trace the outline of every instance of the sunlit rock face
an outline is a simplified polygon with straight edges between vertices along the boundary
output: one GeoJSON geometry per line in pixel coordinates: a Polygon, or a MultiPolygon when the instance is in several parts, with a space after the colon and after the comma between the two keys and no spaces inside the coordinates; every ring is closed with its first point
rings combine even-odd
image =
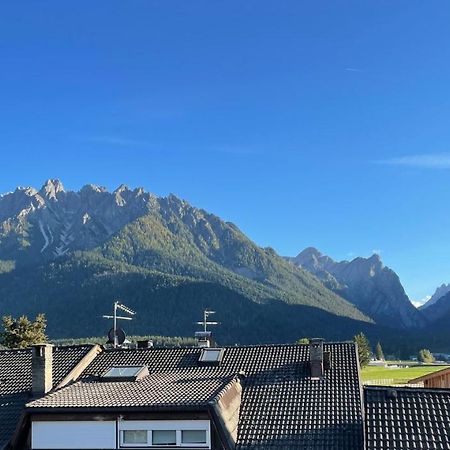
{"type": "Polygon", "coordinates": [[[85,186],[78,192],[66,191],[60,180],[47,180],[39,190],[31,187],[19,187],[13,192],[0,196],[0,245],[1,259],[12,259],[22,263],[31,262],[41,259],[47,260],[63,255],[69,251],[90,249],[102,243],[128,223],[145,214],[151,209],[159,206],[156,197],[140,188],[132,190],[123,185],[111,193],[105,188],[91,184],[85,186]]]}

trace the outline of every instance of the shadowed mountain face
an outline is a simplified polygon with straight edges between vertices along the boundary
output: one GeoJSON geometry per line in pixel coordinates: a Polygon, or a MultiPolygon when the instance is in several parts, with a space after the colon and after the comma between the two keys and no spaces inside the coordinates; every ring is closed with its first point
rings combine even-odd
{"type": "Polygon", "coordinates": [[[375,254],[369,258],[358,257],[351,261],[345,261],[337,262],[313,248],[307,248],[294,258],[289,258],[292,263],[307,270],[318,277],[327,287],[348,300],[372,318],[378,323],[394,327],[408,328],[423,327],[427,324],[422,314],[410,302],[404,290],[396,273],[383,265],[379,256],[375,254]]]}
{"type": "Polygon", "coordinates": [[[199,314],[203,308],[214,305],[226,319],[227,340],[245,342],[251,334],[253,342],[292,341],[306,333],[326,335],[320,327],[328,323],[329,333],[338,336],[344,329],[347,337],[371,321],[354,305],[332,292],[307,271],[291,264],[272,250],[258,247],[235,226],[174,196],[157,197],[140,189],[131,190],[122,185],[112,193],[96,185],[87,185],[78,192],[66,191],[59,180],[48,180],[41,189],[21,188],[0,197],[0,307],[3,314],[33,314],[42,310],[48,315],[50,335],[79,336],[102,333],[105,326],[99,317],[117,296],[141,313],[136,323],[140,333],[180,334],[193,332],[191,313],[199,314]],[[178,315],[188,304],[190,313],[183,316],[178,315]],[[75,310],[79,318],[75,323],[71,318],[75,310]],[[331,322],[336,328],[331,331],[331,322]]]}
{"type": "Polygon", "coordinates": [[[448,325],[450,317],[450,285],[444,284],[437,288],[435,293],[427,303],[421,307],[421,311],[430,322],[438,322],[442,328],[447,328],[448,330],[448,325]]]}

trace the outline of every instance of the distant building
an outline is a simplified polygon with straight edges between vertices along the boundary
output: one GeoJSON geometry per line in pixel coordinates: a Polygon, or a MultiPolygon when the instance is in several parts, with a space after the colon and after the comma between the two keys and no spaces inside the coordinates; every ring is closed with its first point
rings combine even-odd
{"type": "Polygon", "coordinates": [[[447,431],[450,401],[450,392],[409,388],[361,388],[355,343],[324,343],[319,339],[312,339],[309,345],[276,345],[225,347],[106,349],[98,346],[56,347],[41,345],[25,350],[7,350],[0,353],[0,450],[99,449],[170,449],[199,450],[302,449],[379,450],[401,448],[450,449],[450,435],[447,431]]]}

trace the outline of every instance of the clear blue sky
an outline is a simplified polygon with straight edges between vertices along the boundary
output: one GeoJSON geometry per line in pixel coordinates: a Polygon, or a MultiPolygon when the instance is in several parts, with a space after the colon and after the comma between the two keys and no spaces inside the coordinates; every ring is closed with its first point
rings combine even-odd
{"type": "Polygon", "coordinates": [[[238,225],[261,246],[272,246],[281,254],[294,255],[307,246],[315,246],[339,260],[380,251],[385,263],[397,271],[413,301],[422,298],[442,282],[450,282],[450,2],[428,0],[352,1],[186,1],[42,0],[3,2],[0,8],[0,119],[1,151],[0,192],[12,190],[18,185],[40,186],[46,178],[59,177],[68,188],[77,189],[90,182],[113,188],[122,183],[145,188],[161,196],[171,192],[238,225]]]}

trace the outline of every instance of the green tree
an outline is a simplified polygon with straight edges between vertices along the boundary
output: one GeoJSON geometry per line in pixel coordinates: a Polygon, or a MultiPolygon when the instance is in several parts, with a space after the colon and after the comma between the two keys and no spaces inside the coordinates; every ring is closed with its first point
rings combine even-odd
{"type": "Polygon", "coordinates": [[[423,363],[431,363],[435,361],[435,359],[430,350],[426,349],[421,349],[418,354],[418,360],[423,363]]]}
{"type": "Polygon", "coordinates": [[[309,344],[309,338],[304,337],[296,341],[296,344],[309,344]]]}
{"type": "Polygon", "coordinates": [[[385,361],[385,357],[380,342],[378,342],[376,346],[375,353],[377,360],[385,361]]]}
{"type": "Polygon", "coordinates": [[[357,345],[359,362],[361,367],[367,366],[369,362],[371,357],[371,353],[370,344],[366,336],[362,332],[355,336],[354,337],[354,341],[357,345]]]}
{"type": "Polygon", "coordinates": [[[47,337],[45,333],[47,322],[44,314],[38,314],[34,321],[30,321],[27,316],[21,316],[16,319],[11,316],[4,316],[2,319],[4,331],[0,336],[0,344],[8,348],[25,348],[33,344],[47,342],[47,337]]]}

